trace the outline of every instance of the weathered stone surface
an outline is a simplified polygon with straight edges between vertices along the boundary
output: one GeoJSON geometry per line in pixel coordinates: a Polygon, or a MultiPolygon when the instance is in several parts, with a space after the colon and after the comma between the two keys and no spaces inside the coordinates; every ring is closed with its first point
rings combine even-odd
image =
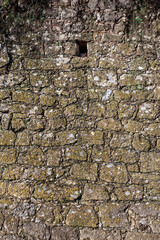
{"type": "Polygon", "coordinates": [[[8,186],[8,194],[14,197],[19,198],[23,198],[21,199],[25,198],[24,199],[29,197],[30,194],[30,190],[29,185],[28,187],[26,183],[22,183],[18,182],[16,183],[10,183],[8,186]]]}
{"type": "Polygon", "coordinates": [[[111,118],[109,119],[104,119],[99,122],[98,123],[98,128],[105,130],[118,131],[121,129],[121,125],[120,121],[115,120],[111,118]]]}
{"type": "Polygon", "coordinates": [[[44,240],[48,240],[49,238],[49,232],[48,230],[43,223],[39,223],[29,222],[28,223],[24,223],[23,228],[24,235],[27,237],[31,237],[35,239],[44,240]]]}
{"type": "Polygon", "coordinates": [[[103,226],[106,227],[119,227],[128,228],[128,224],[129,224],[127,217],[126,208],[127,210],[127,205],[126,205],[122,203],[106,203],[108,204],[104,204],[100,205],[99,210],[102,221],[103,226]]]}
{"type": "Polygon", "coordinates": [[[0,181],[0,195],[3,195],[6,191],[6,182],[0,181]]]}
{"type": "Polygon", "coordinates": [[[91,103],[89,106],[87,113],[87,115],[96,117],[100,117],[104,115],[105,111],[105,109],[104,105],[100,104],[101,103],[97,103],[93,102],[95,103],[91,103]]]}
{"type": "Polygon", "coordinates": [[[79,116],[82,115],[82,107],[78,104],[73,104],[68,106],[67,106],[64,111],[64,113],[68,119],[74,119],[75,116],[79,116]]]}
{"type": "Polygon", "coordinates": [[[95,146],[97,147],[94,147],[92,151],[92,155],[90,156],[92,156],[92,160],[98,162],[100,161],[109,162],[110,158],[110,148],[106,146],[107,147],[102,148],[104,147],[95,146]]]}
{"type": "Polygon", "coordinates": [[[22,91],[17,91],[13,92],[12,99],[13,97],[13,101],[28,103],[28,104],[32,102],[34,102],[35,98],[34,94],[28,91],[26,91],[20,90],[22,91]]]}
{"type": "Polygon", "coordinates": [[[114,101],[109,101],[111,102],[107,103],[107,109],[104,115],[106,117],[116,117],[117,115],[118,102],[113,100],[114,101]]]}
{"type": "Polygon", "coordinates": [[[9,131],[5,130],[7,131],[0,131],[0,145],[5,145],[3,146],[7,145],[6,146],[14,145],[16,137],[14,133],[12,131],[8,130],[9,131]]]}
{"type": "Polygon", "coordinates": [[[10,166],[3,171],[2,178],[8,180],[16,180],[20,178],[22,176],[23,172],[23,167],[18,166],[14,165],[14,166],[12,165],[10,166]]]}
{"type": "Polygon", "coordinates": [[[148,152],[150,153],[141,153],[140,158],[140,168],[142,172],[159,172],[160,170],[160,153],[152,152],[148,152]]]}
{"type": "Polygon", "coordinates": [[[83,205],[79,206],[75,206],[71,207],[71,208],[67,216],[66,220],[66,224],[71,226],[75,226],[84,227],[82,226],[90,227],[94,228],[97,227],[98,223],[98,218],[93,208],[89,206],[83,205]]]}
{"type": "Polygon", "coordinates": [[[17,131],[25,129],[26,127],[25,123],[23,119],[19,118],[19,116],[16,116],[14,113],[14,116],[13,116],[11,124],[12,124],[12,129],[15,131],[17,131]]]}
{"type": "Polygon", "coordinates": [[[159,235],[157,234],[152,234],[140,233],[134,232],[136,233],[132,232],[128,232],[125,238],[125,240],[135,240],[133,239],[140,240],[157,240],[159,239],[159,235]]]}
{"type": "Polygon", "coordinates": [[[123,123],[125,130],[129,132],[134,132],[132,133],[137,132],[138,132],[142,131],[143,125],[143,124],[137,121],[134,121],[131,120],[127,121],[123,121],[123,123]]]}
{"type": "Polygon", "coordinates": [[[66,117],[65,119],[62,115],[61,117],[56,117],[53,119],[49,120],[48,124],[51,130],[56,130],[65,129],[67,124],[66,117]]]}
{"type": "Polygon", "coordinates": [[[79,238],[78,239],[79,232],[77,228],[69,227],[54,227],[53,229],[52,227],[51,236],[51,240],[69,240],[67,239],[72,240],[78,240],[79,238]]]}
{"type": "Polygon", "coordinates": [[[58,166],[60,162],[61,158],[61,151],[59,150],[49,149],[46,154],[47,161],[47,165],[50,166],[58,166]]]}
{"type": "Polygon", "coordinates": [[[102,240],[106,240],[107,235],[105,231],[100,229],[101,230],[93,229],[85,228],[81,230],[80,231],[80,240],[90,239],[91,240],[95,240],[99,239],[102,240]]]}
{"type": "Polygon", "coordinates": [[[9,7],[10,0],[0,1],[1,15],[13,24],[6,24],[9,35],[4,40],[4,34],[0,31],[0,183],[0,240],[97,240],[156,239],[160,231],[159,210],[160,191],[159,160],[160,144],[159,112],[160,86],[159,60],[160,54],[159,40],[160,25],[158,4],[135,0],[136,5],[132,7],[133,0],[126,0],[109,1],[101,0],[17,1],[17,6],[13,4],[9,7]],[[3,67],[9,60],[9,54],[13,63],[3,67]],[[14,19],[15,10],[18,6],[18,14],[14,19]]]}
{"type": "Polygon", "coordinates": [[[70,174],[72,178],[82,180],[90,180],[95,181],[97,177],[97,164],[87,163],[82,163],[80,164],[74,164],[71,169],[70,174]]]}
{"type": "Polygon", "coordinates": [[[29,123],[27,125],[28,129],[29,129],[33,131],[34,131],[38,130],[39,131],[44,129],[45,127],[45,120],[44,119],[40,119],[36,118],[37,119],[31,119],[29,123]]]}
{"type": "Polygon", "coordinates": [[[157,109],[155,104],[153,103],[145,103],[139,106],[138,116],[137,114],[138,118],[143,119],[154,119],[158,113],[158,109],[157,109]]]}
{"type": "Polygon", "coordinates": [[[159,123],[152,123],[154,124],[150,124],[146,129],[145,127],[145,130],[148,134],[156,136],[160,136],[160,130],[159,123]]]}
{"type": "Polygon", "coordinates": [[[0,152],[0,163],[3,164],[11,164],[15,163],[16,159],[16,153],[15,149],[7,149],[2,152],[0,152]]]}
{"type": "Polygon", "coordinates": [[[119,105],[118,114],[120,119],[126,118],[128,119],[132,118],[136,109],[134,105],[130,105],[125,103],[120,103],[119,105]]]}
{"type": "Polygon", "coordinates": [[[143,76],[141,75],[136,75],[138,76],[131,74],[122,74],[120,77],[120,78],[119,82],[121,86],[127,86],[125,85],[129,86],[141,84],[144,84],[145,82],[145,80],[143,76]]]}
{"type": "Polygon", "coordinates": [[[55,144],[55,135],[51,132],[46,132],[48,133],[44,133],[42,136],[42,133],[37,134],[37,137],[36,134],[33,142],[33,144],[40,145],[42,144],[42,146],[54,146],[55,144]]]}
{"type": "Polygon", "coordinates": [[[20,240],[20,239],[17,234],[13,234],[15,235],[7,235],[3,236],[3,240],[20,240]]]}
{"type": "Polygon", "coordinates": [[[17,145],[22,146],[28,146],[30,144],[29,135],[28,131],[26,130],[24,130],[24,131],[17,134],[17,137],[15,145],[16,145],[19,146],[17,145]]]}
{"type": "Polygon", "coordinates": [[[159,203],[151,202],[146,202],[142,203],[136,203],[134,204],[133,202],[130,208],[129,215],[136,214],[142,217],[143,218],[148,217],[146,216],[150,217],[154,217],[156,219],[158,216],[160,208],[159,203]]]}
{"type": "Polygon", "coordinates": [[[43,205],[42,205],[36,214],[36,217],[37,221],[44,221],[46,225],[51,226],[53,225],[55,218],[54,214],[55,206],[51,205],[53,204],[47,203],[43,205]]]}
{"type": "Polygon", "coordinates": [[[117,147],[127,147],[131,145],[131,135],[127,134],[119,133],[115,133],[112,138],[110,144],[110,146],[114,148],[117,147]]]}
{"type": "Polygon", "coordinates": [[[139,134],[135,134],[133,140],[132,144],[135,150],[140,151],[148,151],[150,148],[150,142],[147,138],[146,136],[140,135],[139,134]]]}
{"type": "Polygon", "coordinates": [[[34,193],[34,197],[40,199],[45,199],[46,201],[51,200],[63,202],[68,201],[73,201],[77,199],[81,196],[81,189],[77,186],[70,185],[58,186],[52,184],[47,186],[46,184],[39,184],[41,185],[36,185],[35,188],[34,193]]]}
{"type": "Polygon", "coordinates": [[[0,89],[0,100],[8,98],[10,94],[10,89],[0,89]]]}
{"type": "Polygon", "coordinates": [[[14,217],[11,215],[10,215],[6,217],[4,223],[4,227],[7,232],[7,233],[12,234],[16,234],[18,230],[18,219],[14,217]]]}
{"type": "Polygon", "coordinates": [[[37,147],[32,147],[28,148],[27,152],[25,151],[26,152],[21,152],[18,158],[18,163],[23,164],[37,166],[41,166],[43,164],[44,158],[43,153],[41,149],[37,147]]]}
{"type": "Polygon", "coordinates": [[[30,75],[30,82],[32,86],[37,87],[45,87],[49,85],[50,83],[49,75],[48,77],[47,74],[43,74],[43,75],[39,72],[31,72],[30,75]]]}
{"type": "Polygon", "coordinates": [[[49,96],[48,94],[48,96],[43,94],[43,95],[40,96],[40,104],[44,106],[49,106],[47,107],[52,106],[55,104],[55,98],[53,96],[49,96]]]}
{"type": "Polygon", "coordinates": [[[142,199],[143,193],[143,187],[141,186],[135,185],[131,185],[127,187],[123,187],[115,189],[115,193],[117,196],[119,200],[138,200],[142,199]]]}
{"type": "Polygon", "coordinates": [[[77,141],[76,135],[77,135],[75,131],[63,131],[65,132],[60,132],[56,134],[56,138],[55,141],[56,145],[62,145],[74,143],[77,141]]]}
{"type": "Polygon", "coordinates": [[[85,148],[80,146],[73,146],[69,147],[70,146],[66,147],[65,152],[66,159],[81,160],[86,160],[87,156],[87,153],[85,148]]]}
{"type": "Polygon", "coordinates": [[[82,198],[82,200],[86,201],[95,200],[103,200],[105,201],[109,199],[109,196],[106,188],[103,186],[95,184],[87,183],[89,184],[86,184],[84,188],[84,192],[82,198]]]}
{"type": "Polygon", "coordinates": [[[25,219],[31,216],[34,216],[36,212],[35,204],[33,203],[23,202],[25,203],[20,203],[14,210],[14,215],[22,219],[25,219]]]}
{"type": "Polygon", "coordinates": [[[7,114],[4,113],[1,118],[1,123],[3,131],[4,130],[8,130],[9,128],[9,126],[11,118],[11,114],[5,113],[7,114]]]}
{"type": "Polygon", "coordinates": [[[110,163],[106,165],[103,165],[100,171],[100,179],[105,181],[108,182],[109,182],[126,183],[128,180],[128,176],[126,168],[124,165],[115,165],[111,163],[110,163]]]}
{"type": "Polygon", "coordinates": [[[138,156],[137,152],[134,151],[129,149],[117,148],[119,149],[117,149],[112,152],[112,156],[113,160],[117,162],[130,163],[134,163],[138,161],[139,160],[139,156],[138,156]]]}
{"type": "Polygon", "coordinates": [[[86,132],[82,131],[80,134],[81,139],[81,143],[85,144],[94,145],[92,144],[99,145],[104,143],[103,138],[103,132],[99,131],[94,131],[86,132]]]}

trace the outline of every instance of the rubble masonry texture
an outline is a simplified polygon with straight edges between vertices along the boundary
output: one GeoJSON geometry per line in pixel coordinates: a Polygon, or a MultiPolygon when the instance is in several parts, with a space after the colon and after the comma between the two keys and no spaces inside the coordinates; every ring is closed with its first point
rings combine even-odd
{"type": "MultiPolygon", "coordinates": [[[[52,1],[42,25],[35,24],[34,29],[23,34],[19,38],[15,35],[10,36],[10,48],[13,58],[13,63],[8,74],[4,69],[0,69],[0,239],[5,240],[152,240],[159,240],[160,226],[159,212],[160,186],[160,178],[158,174],[160,170],[160,119],[159,114],[160,104],[160,46],[160,21],[156,17],[149,26],[146,16],[141,24],[135,22],[131,32],[126,34],[126,8],[118,11],[104,1],[93,0],[85,1],[79,6],[77,0],[52,1]],[[88,57],[77,56],[77,41],[87,41],[88,57]]],[[[5,51],[1,51],[0,59],[2,64],[7,62],[5,51]]]]}

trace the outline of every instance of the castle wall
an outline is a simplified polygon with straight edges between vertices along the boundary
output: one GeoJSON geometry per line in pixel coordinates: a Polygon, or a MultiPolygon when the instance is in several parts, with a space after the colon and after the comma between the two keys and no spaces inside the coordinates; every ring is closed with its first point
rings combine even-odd
{"type": "MultiPolygon", "coordinates": [[[[160,186],[159,182],[160,160],[160,128],[159,124],[160,76],[160,64],[159,60],[160,52],[160,23],[158,17],[152,15],[148,16],[145,8],[134,13],[129,21],[127,17],[128,9],[123,7],[119,11],[111,1],[95,0],[84,1],[72,0],[52,1],[49,9],[45,10],[45,19],[40,22],[30,22],[32,27],[19,35],[13,34],[9,36],[9,50],[12,55],[13,62],[7,73],[5,68],[0,69],[0,239],[7,240],[98,240],[144,240],[159,240],[160,225],[158,217],[159,211],[160,186]]],[[[1,65],[8,61],[2,37],[1,38],[1,65]]]]}

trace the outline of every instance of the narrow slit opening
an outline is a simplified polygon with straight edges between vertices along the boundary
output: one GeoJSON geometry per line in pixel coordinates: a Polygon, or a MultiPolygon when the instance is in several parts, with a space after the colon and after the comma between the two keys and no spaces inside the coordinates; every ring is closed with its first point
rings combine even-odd
{"type": "Polygon", "coordinates": [[[87,42],[85,41],[77,41],[77,56],[82,57],[87,57],[88,53],[87,46],[87,42]]]}

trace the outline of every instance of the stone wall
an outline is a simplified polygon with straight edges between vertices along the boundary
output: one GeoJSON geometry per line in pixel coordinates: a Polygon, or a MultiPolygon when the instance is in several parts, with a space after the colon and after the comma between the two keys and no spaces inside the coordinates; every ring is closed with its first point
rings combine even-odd
{"type": "MultiPolygon", "coordinates": [[[[49,9],[45,10],[46,18],[41,22],[31,22],[31,29],[18,35],[14,34],[8,36],[9,51],[12,55],[13,62],[7,73],[4,68],[0,70],[0,196],[0,239],[7,240],[136,240],[159,240],[160,222],[158,218],[160,206],[160,179],[158,173],[160,169],[160,128],[159,124],[160,76],[160,24],[157,13],[147,13],[145,8],[135,12],[132,16],[132,21],[128,19],[128,8],[117,9],[112,1],[94,0],[85,1],[71,0],[52,1],[49,9]]],[[[0,57],[1,65],[8,61],[2,39],[0,57]]]]}

